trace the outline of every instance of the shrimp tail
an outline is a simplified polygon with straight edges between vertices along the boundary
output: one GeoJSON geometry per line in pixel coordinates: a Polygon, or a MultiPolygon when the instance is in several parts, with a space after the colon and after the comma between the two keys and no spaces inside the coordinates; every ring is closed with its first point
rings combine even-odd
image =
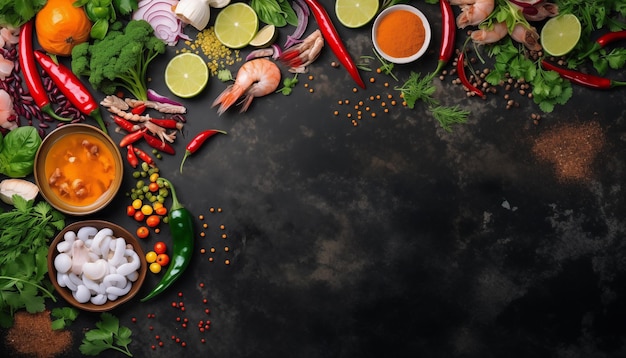
{"type": "Polygon", "coordinates": [[[239,112],[241,113],[246,112],[249,107],[251,104],[254,98],[254,95],[253,95],[249,93],[245,94],[243,99],[241,100],[240,104],[242,105],[240,110],[239,112]]]}
{"type": "Polygon", "coordinates": [[[227,87],[214,101],[212,104],[212,108],[220,104],[220,106],[217,112],[219,116],[220,115],[233,105],[243,95],[244,89],[240,86],[236,84],[232,84],[227,87]]]}
{"type": "Polygon", "coordinates": [[[539,41],[539,35],[535,27],[528,27],[523,24],[519,23],[514,26],[512,33],[511,34],[511,38],[516,41],[525,45],[526,48],[532,51],[541,51],[542,47],[539,41]]]}

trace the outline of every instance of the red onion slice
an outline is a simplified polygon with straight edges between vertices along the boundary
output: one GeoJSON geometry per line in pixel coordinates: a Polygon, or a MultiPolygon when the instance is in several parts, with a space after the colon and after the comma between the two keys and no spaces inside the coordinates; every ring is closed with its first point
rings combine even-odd
{"type": "Polygon", "coordinates": [[[155,36],[165,42],[170,46],[175,46],[179,38],[189,39],[183,32],[183,25],[173,12],[172,7],[179,2],[176,0],[140,0],[138,4],[138,8],[132,15],[132,20],[144,20],[151,24],[155,32],[155,36]]]}

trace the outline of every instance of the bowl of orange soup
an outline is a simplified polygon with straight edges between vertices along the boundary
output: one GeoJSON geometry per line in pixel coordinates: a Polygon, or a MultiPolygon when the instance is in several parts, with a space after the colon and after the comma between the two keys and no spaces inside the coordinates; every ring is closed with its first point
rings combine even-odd
{"type": "Polygon", "coordinates": [[[98,128],[87,124],[76,123],[62,126],[49,133],[44,139],[35,157],[34,176],[37,184],[44,199],[61,212],[72,215],[87,215],[95,212],[103,208],[112,201],[120,188],[123,176],[123,164],[120,152],[116,145],[108,135],[98,128]]]}

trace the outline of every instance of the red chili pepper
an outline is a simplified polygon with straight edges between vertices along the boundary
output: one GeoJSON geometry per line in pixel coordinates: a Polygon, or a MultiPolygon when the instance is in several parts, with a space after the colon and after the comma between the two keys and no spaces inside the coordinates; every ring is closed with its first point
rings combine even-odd
{"type": "Polygon", "coordinates": [[[626,39],[626,30],[622,30],[620,31],[616,31],[607,33],[599,37],[595,42],[601,48],[602,48],[615,41],[620,40],[626,39]]]}
{"type": "Polygon", "coordinates": [[[625,86],[626,82],[616,81],[606,78],[584,73],[560,67],[557,66],[543,59],[541,63],[545,69],[557,72],[563,78],[567,79],[573,83],[595,89],[609,89],[618,86],[625,86]]]}
{"type": "Polygon", "coordinates": [[[449,0],[440,0],[440,8],[442,19],[442,31],[440,47],[438,64],[434,74],[438,74],[449,61],[453,54],[454,50],[456,34],[456,20],[449,0]]]}
{"type": "Polygon", "coordinates": [[[457,62],[457,71],[459,78],[464,86],[469,90],[474,93],[480,97],[484,97],[483,91],[471,84],[467,77],[465,70],[465,53],[461,52],[458,57],[457,62]]]}
{"type": "Polygon", "coordinates": [[[128,163],[134,168],[136,168],[139,163],[139,161],[136,155],[134,146],[130,144],[126,146],[127,150],[127,155],[126,155],[128,163]]]}
{"type": "Polygon", "coordinates": [[[117,115],[112,115],[111,117],[116,125],[117,125],[121,128],[130,133],[136,131],[141,130],[142,127],[117,115]]]}
{"type": "Polygon", "coordinates": [[[347,70],[353,79],[361,88],[365,88],[365,84],[361,78],[357,67],[342,41],[325,8],[316,0],[304,0],[310,9],[315,18],[321,32],[324,38],[335,55],[340,62],[347,70]]]}
{"type": "Polygon", "coordinates": [[[18,50],[19,62],[20,67],[29,92],[38,107],[45,113],[55,119],[62,121],[70,121],[74,119],[62,117],[54,112],[38,71],[33,53],[32,41],[33,35],[33,19],[22,25],[20,29],[18,50]]]}
{"type": "Polygon", "coordinates": [[[99,105],[86,87],[76,75],[67,67],[59,63],[55,63],[49,56],[38,50],[34,52],[35,58],[39,64],[50,77],[67,99],[82,113],[95,118],[103,132],[107,133],[107,129],[100,113],[100,109],[99,105]]]}
{"type": "Polygon", "coordinates": [[[175,150],[172,145],[169,144],[169,143],[146,132],[145,133],[144,131],[143,136],[147,143],[152,147],[167,154],[173,155],[175,154],[175,150]]]}
{"type": "Polygon", "coordinates": [[[146,109],[147,108],[145,104],[140,104],[142,105],[138,105],[138,106],[131,109],[131,113],[134,114],[140,115],[144,113],[146,109]]]}
{"type": "Polygon", "coordinates": [[[184,127],[183,123],[174,119],[164,118],[162,119],[150,118],[150,122],[156,124],[161,127],[169,129],[175,129],[180,130],[184,127]]]}
{"type": "Polygon", "coordinates": [[[199,133],[187,144],[185,153],[183,158],[181,162],[179,171],[182,174],[183,165],[188,156],[189,156],[197,151],[207,139],[219,133],[224,134],[228,134],[224,131],[220,130],[210,129],[211,130],[206,130],[199,133]]]}
{"type": "Polygon", "coordinates": [[[148,165],[153,166],[155,165],[154,161],[150,155],[144,151],[136,147],[134,147],[134,150],[136,154],[138,157],[139,158],[148,164],[148,165]]]}
{"type": "Polygon", "coordinates": [[[123,137],[119,144],[120,147],[125,147],[130,144],[137,142],[139,139],[143,138],[143,134],[148,130],[145,128],[142,129],[134,132],[132,132],[128,134],[123,137]]]}

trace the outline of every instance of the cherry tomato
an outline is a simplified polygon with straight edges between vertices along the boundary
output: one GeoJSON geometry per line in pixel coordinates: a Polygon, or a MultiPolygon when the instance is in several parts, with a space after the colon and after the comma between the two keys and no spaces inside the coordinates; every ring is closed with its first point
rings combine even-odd
{"type": "Polygon", "coordinates": [[[128,205],[127,208],[127,215],[131,217],[133,217],[136,211],[136,210],[132,205],[128,205]]]}
{"type": "Polygon", "coordinates": [[[168,255],[166,254],[159,254],[156,259],[156,263],[157,263],[162,266],[165,266],[169,264],[170,259],[168,255]]]}
{"type": "Polygon", "coordinates": [[[144,226],[139,226],[141,227],[137,228],[136,233],[139,238],[144,239],[148,237],[149,235],[149,230],[148,228],[144,226]]]}
{"type": "Polygon", "coordinates": [[[140,209],[143,203],[141,199],[135,199],[132,203],[133,208],[137,210],[140,209]]]}
{"type": "Polygon", "coordinates": [[[155,262],[154,262],[150,264],[149,268],[151,272],[156,274],[160,272],[162,268],[162,267],[159,263],[155,262]]]}
{"type": "Polygon", "coordinates": [[[159,225],[160,221],[161,221],[159,216],[157,215],[151,215],[146,218],[146,224],[150,227],[155,227],[159,225]]]}
{"type": "Polygon", "coordinates": [[[145,217],[145,215],[140,211],[136,211],[134,215],[134,219],[137,221],[143,221],[145,217]]]}
{"type": "Polygon", "coordinates": [[[155,192],[159,190],[159,185],[155,182],[151,182],[149,185],[149,191],[151,192],[155,192]]]}
{"type": "Polygon", "coordinates": [[[153,248],[155,253],[159,254],[163,254],[166,253],[167,249],[167,247],[165,243],[161,241],[155,243],[153,248]]]}
{"type": "Polygon", "coordinates": [[[151,205],[147,204],[144,204],[141,208],[141,212],[145,215],[151,215],[153,213],[153,209],[151,205]]]}
{"type": "Polygon", "coordinates": [[[146,262],[151,263],[152,263],[156,262],[158,255],[157,253],[153,251],[149,251],[145,256],[146,260],[146,262]]]}

